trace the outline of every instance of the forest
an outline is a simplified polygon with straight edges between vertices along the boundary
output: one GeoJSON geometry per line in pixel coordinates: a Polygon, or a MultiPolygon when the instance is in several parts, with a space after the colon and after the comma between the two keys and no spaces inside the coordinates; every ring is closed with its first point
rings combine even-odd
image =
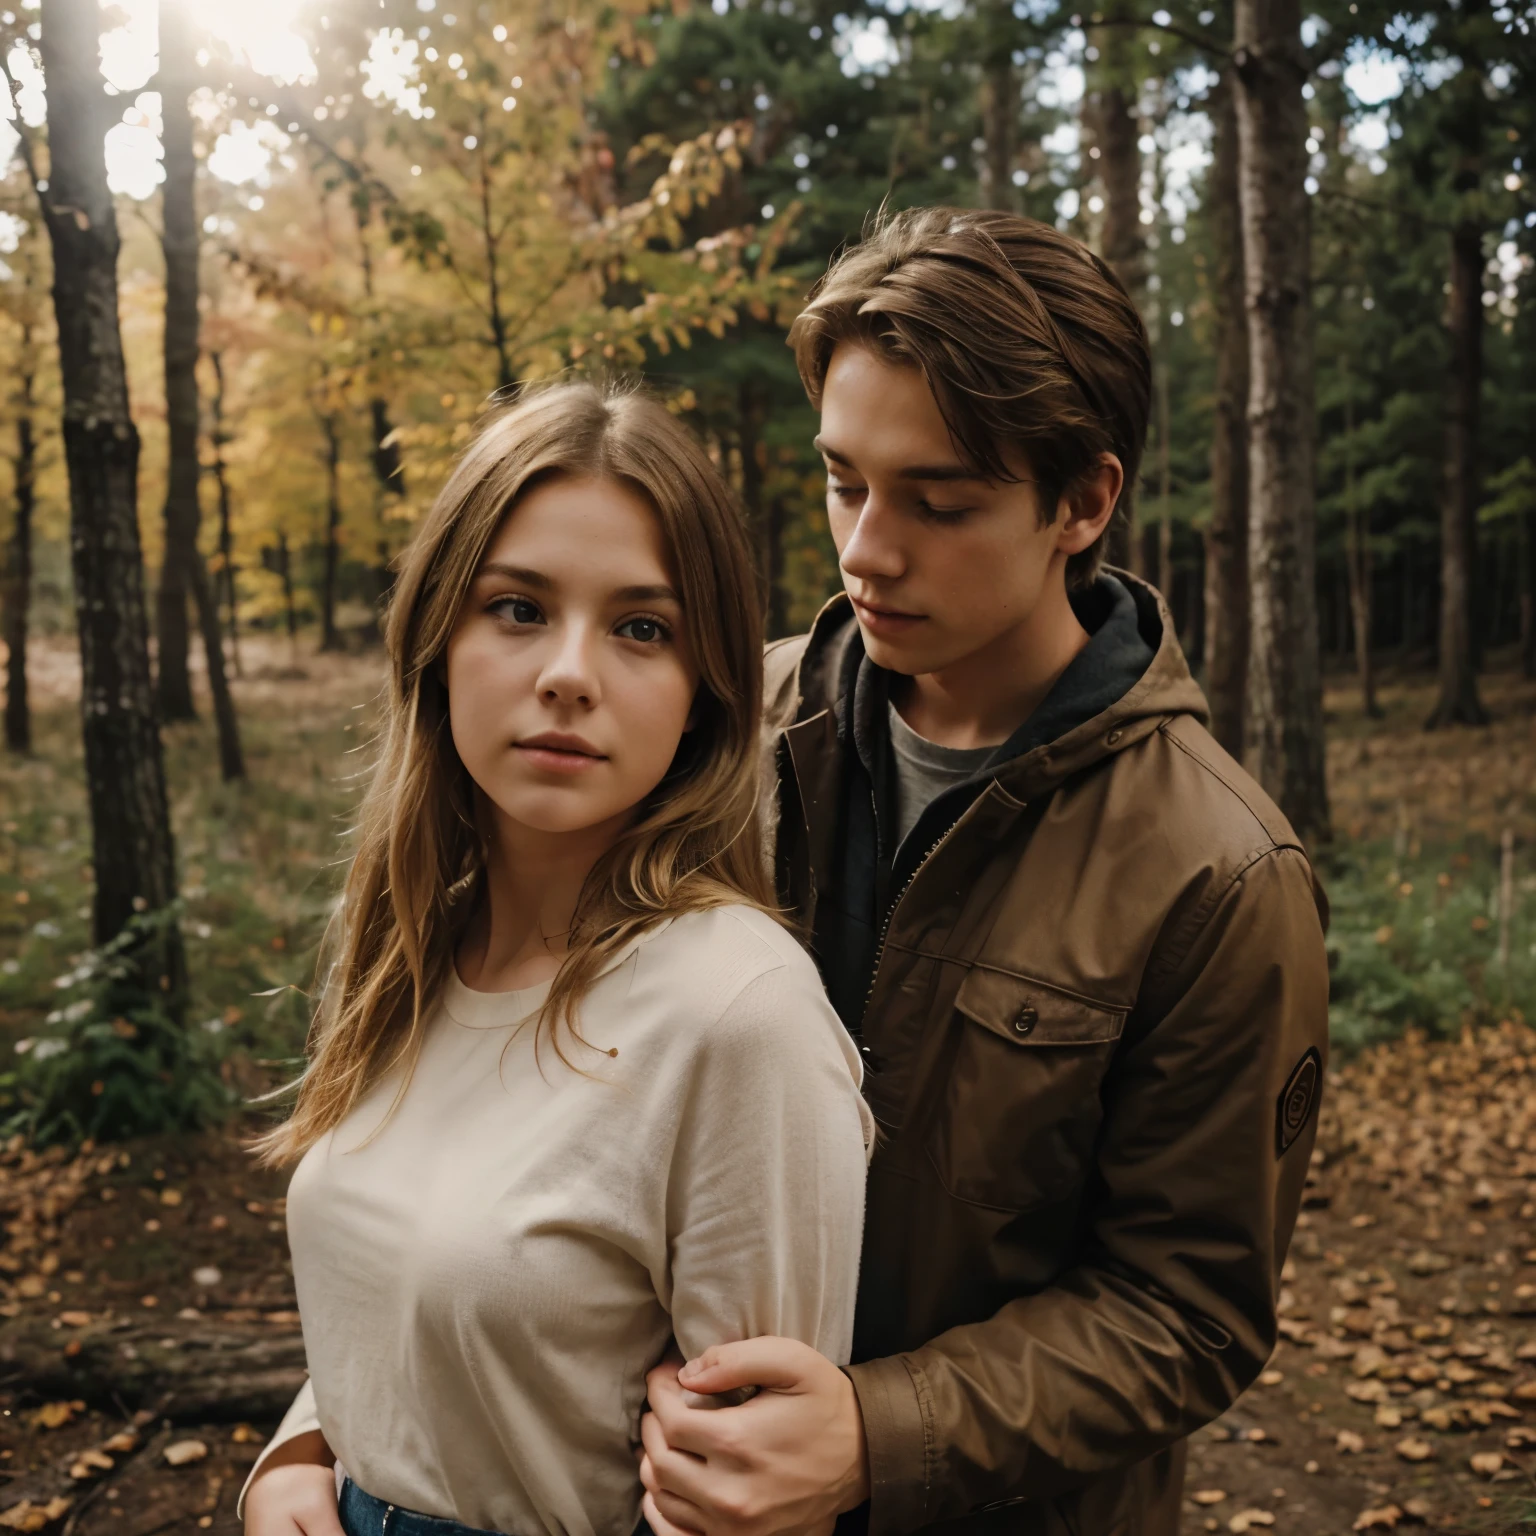
{"type": "Polygon", "coordinates": [[[0,637],[5,655],[0,855],[0,1527],[70,1536],[235,1529],[234,1493],[303,1373],[277,1179],[253,1167],[242,1145],[302,1056],[319,939],[339,887],[383,677],[380,624],[400,554],[476,424],[528,381],[584,372],[639,379],[697,434],[736,490],[756,548],[769,634],[800,633],[839,585],[814,426],[785,335],[814,281],[882,208],[935,204],[1012,209],[1072,233],[1112,266],[1146,317],[1155,362],[1152,436],[1111,557],[1160,588],[1209,702],[1213,735],[1270,791],[1309,846],[1329,895],[1334,1061],[1270,1370],[1193,1448],[1185,1531],[1518,1530],[1536,1516],[1536,249],[1536,6],[1529,0],[1093,0],[618,0],[0,0],[0,140],[0,637]]]}

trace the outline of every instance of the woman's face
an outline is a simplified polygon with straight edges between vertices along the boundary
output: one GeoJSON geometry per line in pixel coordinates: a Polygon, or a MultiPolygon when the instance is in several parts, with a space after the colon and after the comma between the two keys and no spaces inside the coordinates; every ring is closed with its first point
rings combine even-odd
{"type": "Polygon", "coordinates": [[[446,649],[451,734],[460,758],[500,819],[546,834],[590,830],[611,823],[616,833],[667,772],[688,723],[700,676],[684,635],[678,584],[657,514],[639,493],[614,479],[561,476],[542,482],[515,505],[488,547],[446,649]]]}

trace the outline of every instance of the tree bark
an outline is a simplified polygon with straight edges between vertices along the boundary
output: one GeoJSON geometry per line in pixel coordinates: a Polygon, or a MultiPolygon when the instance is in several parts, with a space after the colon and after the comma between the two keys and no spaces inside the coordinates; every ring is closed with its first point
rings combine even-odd
{"type": "Polygon", "coordinates": [[[324,546],[321,600],[321,651],[336,651],[342,648],[335,618],[339,556],[338,536],[341,519],[339,472],[341,443],[339,426],[333,414],[323,414],[321,423],[327,446],[327,517],[324,546]]]}
{"type": "Polygon", "coordinates": [[[1247,410],[1249,381],[1247,320],[1238,183],[1238,135],[1233,87],[1227,74],[1215,92],[1213,161],[1208,186],[1213,264],[1211,289],[1216,351],[1215,407],[1210,458],[1212,507],[1206,536],[1205,625],[1206,690],[1211,710],[1211,732],[1222,747],[1235,757],[1242,758],[1249,619],[1247,410]]]}
{"type": "Polygon", "coordinates": [[[167,1317],[149,1325],[130,1319],[97,1323],[72,1335],[81,1348],[71,1357],[60,1350],[59,1335],[44,1319],[9,1325],[0,1348],[0,1383],[24,1383],[28,1391],[47,1397],[79,1398],[111,1412],[144,1407],[177,1423],[200,1422],[276,1421],[284,1412],[306,1377],[302,1335],[294,1326],[239,1325],[208,1318],[194,1321],[167,1317]]]}
{"type": "Polygon", "coordinates": [[[27,654],[33,562],[32,538],[35,504],[36,448],[34,431],[35,379],[34,328],[29,320],[21,328],[21,365],[16,396],[16,449],[13,461],[14,523],[6,557],[4,590],[0,598],[4,637],[8,652],[4,731],[7,750],[20,754],[30,753],[32,743],[30,707],[27,680],[27,654]]]}
{"type": "Polygon", "coordinates": [[[1251,627],[1244,742],[1249,765],[1304,840],[1314,844],[1330,838],[1315,579],[1314,401],[1308,198],[1305,190],[1307,113],[1302,91],[1307,72],[1299,0],[1238,0],[1235,13],[1234,84],[1239,132],[1239,178],[1251,371],[1249,405],[1251,627]]]}
{"type": "MultiPolygon", "coordinates": [[[[63,436],[70,491],[72,565],[81,657],[84,753],[93,833],[93,932],[98,945],[118,936],[137,911],[161,912],[176,898],[174,852],[150,664],[136,493],[139,439],[130,411],[118,310],[116,274],[119,239],[104,157],[105,103],[98,63],[101,14],[96,0],[42,0],[41,47],[48,103],[49,183],[40,200],[53,251],[54,297],[64,401],[63,436]]],[[[178,1008],[186,974],[179,926],[167,919],[131,954],[133,978],[178,1008]]]]}
{"type": "Polygon", "coordinates": [[[278,531],[278,569],[283,594],[286,628],[290,644],[290,657],[296,660],[297,635],[298,631],[296,604],[292,570],[292,560],[286,532],[278,531]]]}
{"type": "MultiPolygon", "coordinates": [[[[193,87],[193,59],[182,5],[161,3],[159,17],[164,167],[162,243],[166,268],[164,338],[164,366],[169,455],[165,511],[166,557],[162,575],[162,595],[168,570],[179,564],[181,622],[185,624],[186,594],[189,586],[197,609],[215,715],[222,776],[227,781],[245,776],[238,724],[227,680],[217,612],[198,542],[200,518],[200,401],[196,371],[199,354],[199,234],[196,209],[196,163],[188,98],[193,87]]],[[[167,676],[162,649],[161,688],[163,700],[167,676]]],[[[228,541],[227,523],[221,530],[221,542],[228,541]]],[[[180,666],[187,667],[184,647],[180,666]]]]}
{"type": "Polygon", "coordinates": [[[742,499],[756,552],[760,595],[765,613],[771,602],[770,574],[775,561],[764,505],[764,449],[761,434],[765,404],[757,387],[750,380],[743,380],[738,387],[737,410],[742,482],[742,499]]]}
{"type": "Polygon", "coordinates": [[[1016,148],[1016,135],[1019,112],[1019,81],[1012,57],[1015,24],[1010,5],[993,3],[988,6],[980,19],[985,32],[980,103],[984,145],[981,182],[982,201],[986,207],[1006,211],[1015,211],[1017,195],[1012,180],[1016,148]]]}
{"type": "Polygon", "coordinates": [[[1472,220],[1458,223],[1452,235],[1449,319],[1451,360],[1446,435],[1445,481],[1441,511],[1441,598],[1439,628],[1439,697],[1425,725],[1430,730],[1453,724],[1481,725],[1488,722],[1477,689],[1471,598],[1472,575],[1476,565],[1475,523],[1478,495],[1477,447],[1482,366],[1483,288],[1482,227],[1472,220]]]}
{"type": "Polygon", "coordinates": [[[1525,510],[1521,521],[1519,539],[1520,579],[1519,614],[1521,669],[1525,679],[1536,678],[1536,505],[1525,510]]]}
{"type": "Polygon", "coordinates": [[[1363,714],[1368,718],[1379,718],[1382,713],[1376,700],[1372,650],[1373,607],[1371,559],[1367,518],[1358,505],[1354,455],[1354,404],[1349,381],[1346,377],[1345,418],[1346,561],[1357,674],[1360,683],[1363,714]]]}
{"type": "Polygon", "coordinates": [[[209,354],[216,380],[212,417],[213,473],[217,490],[219,517],[220,585],[225,603],[232,664],[237,677],[243,675],[240,656],[236,580],[237,573],[233,557],[232,530],[232,511],[224,449],[228,441],[224,411],[225,389],[222,354],[216,351],[209,354]]]}
{"type": "MultiPolygon", "coordinates": [[[[1147,274],[1145,234],[1140,219],[1140,127],[1137,114],[1136,33],[1132,26],[1108,25],[1095,29],[1091,35],[1099,56],[1092,66],[1081,112],[1090,154],[1097,149],[1096,165],[1105,205],[1100,238],[1101,253],[1139,308],[1143,306],[1147,274]]],[[[1109,544],[1110,560],[1143,574],[1146,564],[1137,527],[1134,495],[1122,498],[1123,514],[1111,528],[1109,544]]],[[[1123,2],[1107,8],[1111,20],[1129,20],[1123,2]]]]}
{"type": "Polygon", "coordinates": [[[201,552],[195,546],[190,553],[189,566],[193,596],[208,666],[210,689],[214,707],[222,780],[226,782],[244,779],[246,775],[236,710],[222,663],[222,644],[217,601],[201,552]]]}
{"type": "Polygon", "coordinates": [[[175,6],[163,3],[159,7],[161,57],[159,82],[164,108],[164,173],[162,246],[167,269],[164,344],[169,459],[163,516],[164,544],[156,606],[158,702],[162,721],[193,720],[197,714],[190,676],[188,608],[190,567],[195,554],[198,524],[197,391],[195,372],[198,350],[197,282],[198,242],[195,208],[195,162],[186,97],[192,86],[184,20],[175,6]],[[190,281],[190,306],[184,291],[190,281]]]}

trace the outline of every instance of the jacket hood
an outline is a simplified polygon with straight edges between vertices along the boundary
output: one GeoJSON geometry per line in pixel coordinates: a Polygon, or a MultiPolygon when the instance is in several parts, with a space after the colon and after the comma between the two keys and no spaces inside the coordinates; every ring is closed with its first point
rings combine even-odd
{"type": "MultiPolygon", "coordinates": [[[[1208,724],[1209,708],[1181,650],[1170,611],[1158,591],[1141,578],[1121,570],[1106,568],[1129,592],[1136,608],[1137,625],[1153,656],[1140,678],[1109,707],[1058,737],[993,767],[987,775],[1018,799],[1031,799],[1139,740],[1173,716],[1189,716],[1203,726],[1208,724]]],[[[798,669],[795,721],[807,720],[826,709],[835,713],[857,674],[864,650],[854,611],[846,593],[838,593],[821,609],[807,637],[798,669]]]]}

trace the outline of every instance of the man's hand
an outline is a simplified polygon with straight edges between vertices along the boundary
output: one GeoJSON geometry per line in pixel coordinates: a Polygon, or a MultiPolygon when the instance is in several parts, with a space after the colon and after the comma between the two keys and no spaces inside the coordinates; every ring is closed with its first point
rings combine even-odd
{"type": "Polygon", "coordinates": [[[667,1360],[646,1377],[650,1412],[642,1418],[644,1513],[656,1536],[774,1536],[783,1531],[830,1533],[836,1516],[857,1506],[870,1495],[864,1425],[852,1383],[845,1374],[810,1346],[785,1338],[763,1337],[712,1348],[681,1368],[667,1360]],[[713,1409],[688,1406],[683,1393],[717,1394],[757,1385],[759,1393],[741,1406],[713,1409]]]}
{"type": "Polygon", "coordinates": [[[246,1536],[345,1536],[339,1517],[333,1458],[320,1432],[310,1432],[279,1446],[252,1484],[244,1500],[244,1524],[246,1536]]]}

